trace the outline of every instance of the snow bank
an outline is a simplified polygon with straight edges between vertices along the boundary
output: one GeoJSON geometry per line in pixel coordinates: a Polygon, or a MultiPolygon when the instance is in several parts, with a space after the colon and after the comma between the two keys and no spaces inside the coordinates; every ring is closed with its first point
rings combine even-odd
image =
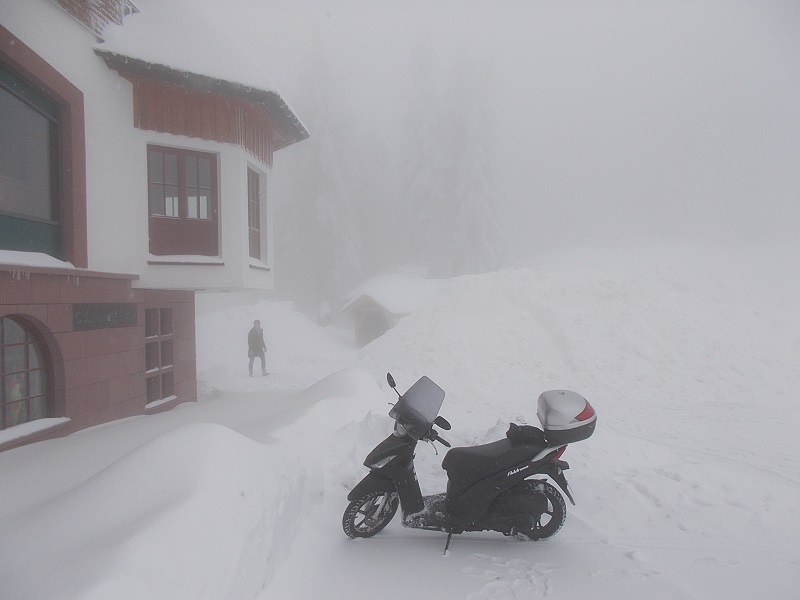
{"type": "MultiPolygon", "coordinates": [[[[230,598],[238,600],[327,597],[343,589],[354,598],[407,596],[407,572],[433,597],[498,598],[731,598],[795,598],[797,586],[800,466],[797,436],[800,347],[800,285],[795,277],[798,253],[732,253],[728,262],[700,253],[695,264],[640,255],[626,264],[623,257],[597,252],[580,261],[578,255],[553,257],[551,263],[446,281],[434,298],[385,335],[359,351],[338,329],[321,329],[293,311],[290,304],[220,295],[198,299],[198,362],[207,391],[198,402],[160,414],[122,421],[0,454],[0,469],[7,484],[0,488],[0,598],[230,598]],[[577,501],[557,537],[543,544],[523,544],[491,534],[459,535],[445,560],[438,560],[445,538],[436,532],[405,531],[395,520],[375,539],[350,542],[339,527],[348,492],[366,472],[365,455],[392,430],[388,407],[397,397],[384,381],[391,370],[402,392],[424,373],[447,391],[442,411],[454,427],[443,435],[457,446],[501,439],[510,421],[536,423],[536,398],[543,389],[571,388],[585,395],[598,410],[599,424],[592,438],[567,448],[568,477],[577,501]],[[247,378],[245,335],[257,317],[265,327],[272,376],[247,378]],[[228,425],[187,424],[200,419],[228,425]]],[[[416,472],[425,493],[444,491],[443,452],[421,443],[416,452],[416,472]]]]}
{"type": "Polygon", "coordinates": [[[199,424],[182,427],[141,446],[73,489],[16,517],[14,528],[4,536],[0,564],[4,598],[104,598],[148,600],[251,598],[261,589],[280,558],[288,553],[300,516],[310,508],[306,498],[317,493],[308,489],[315,485],[304,466],[290,456],[278,456],[268,448],[217,424],[199,424]]]}

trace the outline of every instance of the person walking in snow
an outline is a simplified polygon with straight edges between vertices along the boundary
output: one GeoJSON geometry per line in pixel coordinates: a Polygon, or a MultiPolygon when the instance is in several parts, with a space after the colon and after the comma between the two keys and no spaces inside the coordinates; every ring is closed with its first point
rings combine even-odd
{"type": "Polygon", "coordinates": [[[255,320],[253,328],[249,331],[248,336],[249,375],[252,377],[253,373],[253,365],[256,357],[260,358],[262,375],[267,375],[265,363],[265,355],[266,347],[260,322],[260,320],[255,320]]]}

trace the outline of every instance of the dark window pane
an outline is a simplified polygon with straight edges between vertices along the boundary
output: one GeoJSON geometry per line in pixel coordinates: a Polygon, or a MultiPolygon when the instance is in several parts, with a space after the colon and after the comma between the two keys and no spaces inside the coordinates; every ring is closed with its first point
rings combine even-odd
{"type": "Polygon", "coordinates": [[[28,396],[27,381],[27,376],[23,373],[16,373],[18,374],[7,375],[5,378],[5,402],[12,402],[24,399],[28,396]]]}
{"type": "Polygon", "coordinates": [[[10,404],[6,406],[6,420],[5,427],[11,427],[23,423],[27,421],[27,417],[26,402],[15,402],[17,403],[10,404]]]}
{"type": "Polygon", "coordinates": [[[160,331],[161,335],[168,335],[173,333],[173,312],[171,308],[161,308],[160,311],[160,320],[161,318],[160,331]]]}
{"type": "Polygon", "coordinates": [[[166,215],[166,210],[164,190],[162,184],[152,184],[151,182],[149,192],[150,196],[151,210],[151,214],[162,216],[166,215]]]}
{"type": "Polygon", "coordinates": [[[187,156],[185,160],[186,172],[186,182],[187,186],[197,187],[198,183],[198,161],[197,157],[191,156],[187,156]]]}
{"type": "Polygon", "coordinates": [[[40,396],[33,398],[29,401],[29,420],[32,420],[44,418],[48,416],[47,411],[47,404],[45,396],[40,396]]]}
{"type": "Polygon", "coordinates": [[[35,369],[40,368],[44,366],[44,361],[41,355],[41,351],[36,343],[29,343],[28,348],[28,369],[35,369]]]}
{"type": "Polygon", "coordinates": [[[171,340],[167,340],[161,343],[161,367],[164,367],[173,365],[173,343],[171,340]]]}
{"type": "Polygon", "coordinates": [[[49,220],[52,220],[52,191],[55,185],[51,168],[51,160],[55,149],[51,147],[51,121],[41,113],[0,86],[0,170],[0,210],[26,216],[49,220]]]}
{"type": "Polygon", "coordinates": [[[159,335],[159,310],[154,308],[155,309],[145,309],[145,336],[150,337],[159,335]]]}
{"type": "Polygon", "coordinates": [[[173,373],[169,372],[162,375],[161,380],[161,397],[164,398],[174,395],[174,380],[173,373]]]}
{"type": "Polygon", "coordinates": [[[177,154],[165,153],[165,183],[171,184],[177,186],[178,182],[178,159],[177,154]]]}
{"type": "Polygon", "coordinates": [[[158,369],[160,365],[159,348],[158,342],[154,342],[146,344],[146,370],[150,371],[154,369],[158,369]]]}
{"type": "Polygon", "coordinates": [[[162,152],[150,150],[148,157],[150,182],[164,183],[164,171],[163,164],[164,156],[162,152]]]}
{"type": "Polygon", "coordinates": [[[211,188],[211,158],[199,158],[199,186],[207,189],[211,188]]]}
{"type": "Polygon", "coordinates": [[[160,377],[156,376],[147,379],[147,403],[153,402],[161,398],[160,381],[160,377]]]}
{"type": "Polygon", "coordinates": [[[3,318],[3,343],[8,344],[25,343],[25,330],[16,322],[9,318],[3,318]]]}
{"type": "Polygon", "coordinates": [[[4,350],[4,373],[10,373],[25,370],[26,366],[26,346],[24,344],[18,345],[6,346],[4,350]]]}
{"type": "Polygon", "coordinates": [[[38,396],[44,394],[46,390],[46,378],[43,370],[33,370],[28,373],[29,381],[29,396],[38,396]]]}

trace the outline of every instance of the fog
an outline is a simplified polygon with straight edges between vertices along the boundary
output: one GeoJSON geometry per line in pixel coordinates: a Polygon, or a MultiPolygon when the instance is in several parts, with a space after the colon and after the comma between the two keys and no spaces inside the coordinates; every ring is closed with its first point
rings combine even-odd
{"type": "Polygon", "coordinates": [[[680,0],[582,1],[234,0],[224,3],[199,0],[207,14],[254,55],[310,130],[311,138],[277,153],[269,198],[274,203],[277,280],[282,291],[314,302],[333,299],[365,278],[383,271],[415,267],[439,277],[497,269],[553,247],[638,244],[660,239],[739,246],[792,239],[800,220],[800,2],[772,0],[680,0]]]}

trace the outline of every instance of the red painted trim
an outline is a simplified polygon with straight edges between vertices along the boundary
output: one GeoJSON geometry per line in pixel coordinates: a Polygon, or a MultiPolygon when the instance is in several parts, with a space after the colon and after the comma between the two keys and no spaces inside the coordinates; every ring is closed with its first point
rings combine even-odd
{"type": "Polygon", "coordinates": [[[122,72],[122,76],[132,82],[134,112],[133,123],[136,128],[240,145],[265,164],[272,166],[273,137],[277,136],[277,126],[273,117],[263,106],[237,98],[232,98],[210,91],[199,90],[169,82],[165,82],[122,72]]]}

